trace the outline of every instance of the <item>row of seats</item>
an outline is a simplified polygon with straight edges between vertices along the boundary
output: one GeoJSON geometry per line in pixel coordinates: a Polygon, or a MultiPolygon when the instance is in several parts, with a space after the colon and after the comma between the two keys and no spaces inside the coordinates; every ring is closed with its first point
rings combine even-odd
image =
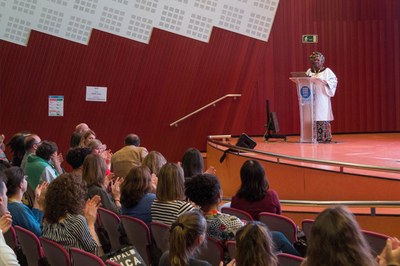
{"type": "MultiPolygon", "coordinates": [[[[123,225],[128,238],[131,244],[135,246],[141,256],[148,266],[152,263],[151,249],[151,242],[150,231],[157,246],[163,253],[169,249],[169,234],[170,226],[157,222],[151,222],[150,228],[142,221],[133,217],[124,215],[119,216],[109,210],[99,207],[98,212],[101,224],[109,236],[113,251],[121,247],[119,242],[120,234],[118,228],[120,221],[123,225]]],[[[220,242],[208,237],[207,240],[207,245],[200,251],[199,258],[208,261],[213,265],[219,265],[219,262],[223,260],[224,256],[223,246],[220,242]]]]}
{"type": "Polygon", "coordinates": [[[19,226],[14,226],[5,234],[5,238],[8,245],[17,253],[20,247],[25,256],[29,266],[39,266],[41,261],[46,260],[50,265],[65,266],[70,266],[72,260],[75,265],[110,266],[120,266],[119,264],[109,260],[105,262],[99,257],[93,254],[77,248],[72,248],[68,251],[61,245],[48,239],[42,237],[38,238],[35,234],[30,231],[19,226]]]}
{"type": "MultiPolygon", "coordinates": [[[[269,229],[273,231],[281,231],[293,244],[297,239],[297,226],[295,222],[287,216],[270,213],[262,212],[259,216],[259,220],[268,226],[269,229]]],[[[390,237],[383,234],[365,230],[361,230],[365,237],[367,241],[370,245],[373,256],[377,256],[382,251],[386,244],[386,240],[390,237]]],[[[229,207],[225,207],[221,209],[221,212],[236,216],[243,220],[249,221],[253,221],[252,216],[245,211],[229,207]]],[[[310,219],[303,219],[301,225],[302,229],[305,235],[306,239],[310,239],[311,230],[314,220],[310,219]]]]}

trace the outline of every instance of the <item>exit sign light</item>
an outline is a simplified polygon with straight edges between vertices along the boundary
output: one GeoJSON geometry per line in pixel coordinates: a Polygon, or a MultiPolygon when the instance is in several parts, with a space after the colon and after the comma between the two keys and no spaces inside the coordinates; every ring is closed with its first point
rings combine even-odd
{"type": "Polygon", "coordinates": [[[318,35],[302,35],[302,43],[318,43],[318,35]]]}

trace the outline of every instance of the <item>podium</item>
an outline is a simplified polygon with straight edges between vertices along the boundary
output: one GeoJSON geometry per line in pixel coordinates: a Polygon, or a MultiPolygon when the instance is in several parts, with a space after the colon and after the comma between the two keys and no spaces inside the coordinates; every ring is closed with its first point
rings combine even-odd
{"type": "Polygon", "coordinates": [[[300,115],[300,143],[317,143],[317,136],[316,127],[314,122],[315,116],[315,101],[314,103],[315,95],[315,81],[309,77],[293,77],[289,79],[294,82],[297,86],[297,90],[300,115]]]}

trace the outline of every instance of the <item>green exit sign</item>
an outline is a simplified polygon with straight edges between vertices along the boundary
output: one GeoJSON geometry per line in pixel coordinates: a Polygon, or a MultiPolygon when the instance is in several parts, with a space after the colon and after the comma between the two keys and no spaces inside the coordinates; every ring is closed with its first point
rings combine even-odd
{"type": "Polygon", "coordinates": [[[318,35],[302,35],[302,43],[318,43],[318,35]]]}

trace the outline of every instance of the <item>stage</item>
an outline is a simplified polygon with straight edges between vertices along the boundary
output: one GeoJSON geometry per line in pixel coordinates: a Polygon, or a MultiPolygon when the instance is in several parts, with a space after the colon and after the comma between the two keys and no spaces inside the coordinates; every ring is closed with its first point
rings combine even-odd
{"type": "Polygon", "coordinates": [[[240,184],[240,178],[239,174],[240,168],[244,161],[248,159],[257,159],[264,165],[271,187],[277,190],[281,199],[310,200],[398,200],[398,193],[400,189],[400,133],[382,133],[378,134],[348,134],[334,135],[332,143],[299,143],[299,136],[289,136],[286,142],[281,139],[272,139],[267,142],[261,137],[253,138],[257,143],[253,151],[249,151],[229,153],[223,163],[219,161],[225,149],[236,143],[237,138],[209,138],[207,148],[207,165],[216,167],[226,198],[235,194],[240,184]]]}
{"type": "Polygon", "coordinates": [[[383,133],[381,134],[352,134],[334,135],[333,142],[324,144],[299,143],[299,136],[289,136],[286,142],[280,139],[265,142],[262,137],[252,137],[257,143],[256,147],[252,150],[240,148],[240,152],[228,153],[224,161],[220,164],[220,159],[226,149],[233,147],[238,138],[231,138],[220,136],[216,137],[210,136],[207,145],[207,166],[214,166],[222,187],[224,199],[228,202],[240,187],[240,168],[247,159],[256,159],[264,166],[271,188],[277,191],[282,205],[283,214],[291,218],[300,226],[302,218],[314,219],[325,208],[332,205],[341,204],[348,205],[363,229],[379,232],[394,236],[400,236],[400,230],[397,226],[400,221],[400,203],[399,199],[400,183],[400,133],[383,133]]]}

